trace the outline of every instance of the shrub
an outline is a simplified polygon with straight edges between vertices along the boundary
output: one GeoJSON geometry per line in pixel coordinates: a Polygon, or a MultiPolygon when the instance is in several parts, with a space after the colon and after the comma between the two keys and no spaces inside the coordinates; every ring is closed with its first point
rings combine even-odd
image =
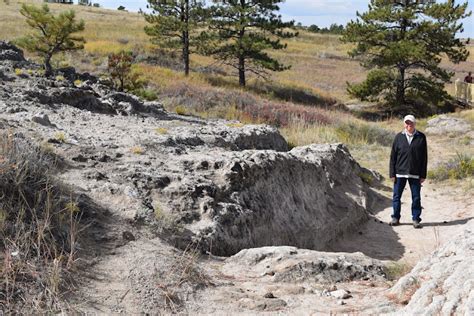
{"type": "Polygon", "coordinates": [[[175,112],[179,115],[185,115],[186,113],[186,108],[184,106],[180,105],[179,105],[175,107],[175,112]]]}
{"type": "Polygon", "coordinates": [[[55,139],[61,143],[66,143],[67,139],[65,134],[63,132],[59,132],[55,134],[55,139]]]}
{"type": "Polygon", "coordinates": [[[110,76],[114,83],[116,88],[120,91],[128,90],[132,91],[140,89],[144,84],[141,79],[137,69],[132,67],[133,66],[134,58],[132,52],[128,51],[121,51],[118,53],[113,53],[108,56],[108,71],[110,76]]]}
{"type": "Polygon", "coordinates": [[[350,122],[341,124],[336,128],[336,132],[340,141],[349,144],[355,144],[359,143],[368,144],[378,144],[384,146],[391,146],[392,143],[395,136],[393,132],[384,129],[370,124],[350,122]]]}
{"type": "Polygon", "coordinates": [[[470,177],[474,176],[474,158],[467,154],[457,153],[456,157],[448,162],[439,166],[436,168],[428,172],[428,178],[432,179],[436,181],[440,181],[450,179],[461,179],[470,177]]]}
{"type": "Polygon", "coordinates": [[[138,146],[135,146],[131,148],[130,151],[134,154],[138,155],[142,155],[144,153],[144,149],[142,147],[138,146]]]}
{"type": "Polygon", "coordinates": [[[168,133],[168,130],[165,128],[159,127],[161,128],[156,128],[155,131],[159,134],[163,135],[168,133]]]}
{"type": "Polygon", "coordinates": [[[153,101],[158,99],[158,95],[157,94],[154,90],[150,89],[142,88],[141,88],[131,91],[134,92],[132,93],[147,101],[153,101]]]}
{"type": "Polygon", "coordinates": [[[79,224],[82,214],[80,209],[65,188],[53,178],[54,162],[50,155],[46,155],[39,149],[23,139],[3,133],[0,136],[0,204],[0,258],[2,269],[0,269],[0,310],[9,313],[25,313],[60,312],[62,305],[61,296],[68,278],[68,274],[75,261],[77,236],[80,230],[79,224]]]}

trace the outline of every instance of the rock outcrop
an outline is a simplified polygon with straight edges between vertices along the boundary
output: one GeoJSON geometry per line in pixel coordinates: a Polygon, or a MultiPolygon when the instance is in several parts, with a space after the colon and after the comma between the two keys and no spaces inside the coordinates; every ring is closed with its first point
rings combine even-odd
{"type": "Polygon", "coordinates": [[[294,247],[265,247],[261,248],[246,249],[227,259],[222,271],[227,275],[238,277],[261,278],[270,278],[274,282],[287,282],[291,283],[306,282],[314,282],[318,284],[345,282],[356,280],[383,280],[385,276],[383,264],[380,261],[371,259],[360,253],[351,254],[341,253],[328,253],[302,249],[298,249],[294,247]]]}
{"type": "Polygon", "coordinates": [[[0,68],[11,79],[0,84],[0,118],[10,122],[12,127],[39,142],[65,159],[69,166],[61,175],[64,181],[79,188],[106,207],[113,208],[129,219],[157,225],[156,231],[166,235],[175,243],[184,247],[191,242],[199,244],[202,250],[221,255],[232,255],[245,248],[275,245],[286,245],[322,250],[333,240],[367,220],[368,199],[372,193],[369,187],[362,181],[370,171],[361,168],[342,144],[314,145],[288,150],[288,144],[275,128],[262,125],[247,125],[221,120],[208,120],[169,113],[157,102],[145,102],[127,93],[118,93],[89,75],[76,74],[72,69],[60,78],[43,78],[37,70],[39,66],[25,61],[16,65],[21,71],[14,71],[10,64],[18,60],[21,52],[9,47],[0,68]],[[73,78],[84,78],[83,82],[73,82],[73,78]]]}
{"type": "Polygon", "coordinates": [[[471,220],[459,235],[454,237],[440,249],[436,251],[429,257],[419,262],[409,274],[400,279],[390,292],[390,296],[397,301],[408,305],[396,314],[409,315],[474,315],[474,220],[471,220]]]}
{"type": "Polygon", "coordinates": [[[444,134],[457,133],[464,134],[471,131],[471,127],[469,123],[463,119],[452,117],[445,115],[440,115],[428,121],[428,125],[426,129],[426,133],[433,134],[444,134]]]}
{"type": "Polygon", "coordinates": [[[183,171],[183,177],[174,180],[165,188],[152,191],[152,200],[161,201],[160,207],[168,214],[179,214],[186,210],[185,227],[194,241],[199,241],[204,249],[220,255],[231,255],[245,248],[272,245],[292,245],[302,248],[321,250],[344,233],[358,226],[368,218],[366,208],[368,189],[360,177],[364,171],[354,160],[343,145],[312,145],[293,149],[289,152],[263,151],[248,150],[239,152],[213,151],[211,156],[196,152],[181,156],[176,161],[183,171]]]}

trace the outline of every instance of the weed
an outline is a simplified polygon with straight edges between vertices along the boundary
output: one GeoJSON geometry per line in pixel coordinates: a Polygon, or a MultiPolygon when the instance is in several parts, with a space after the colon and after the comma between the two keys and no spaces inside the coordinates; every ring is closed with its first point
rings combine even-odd
{"type": "Polygon", "coordinates": [[[410,272],[413,267],[410,265],[404,262],[391,262],[385,266],[384,272],[386,273],[388,279],[391,280],[397,280],[403,276],[410,272]]]}
{"type": "Polygon", "coordinates": [[[77,87],[81,86],[83,82],[81,82],[83,81],[78,79],[74,81],[74,85],[77,87]]]}
{"type": "Polygon", "coordinates": [[[358,175],[365,184],[371,185],[373,183],[374,179],[374,177],[370,174],[366,172],[362,172],[358,174],[358,175]]]}
{"type": "Polygon", "coordinates": [[[428,177],[436,181],[441,181],[449,179],[457,180],[472,177],[474,176],[474,158],[469,155],[470,154],[457,153],[455,158],[452,159],[448,162],[439,166],[436,168],[428,172],[428,177]]]}
{"type": "Polygon", "coordinates": [[[186,115],[187,112],[185,107],[181,105],[179,105],[175,107],[175,112],[179,115],[186,115]]]}
{"type": "Polygon", "coordinates": [[[167,134],[168,133],[168,129],[161,127],[159,128],[157,128],[155,129],[156,133],[163,135],[167,134]]]}
{"type": "Polygon", "coordinates": [[[23,70],[19,68],[15,68],[14,73],[15,71],[15,75],[20,76],[24,74],[23,70]]]}
{"type": "Polygon", "coordinates": [[[246,125],[243,125],[245,124],[238,122],[234,122],[236,123],[227,123],[226,126],[232,128],[241,128],[246,125]]]}
{"type": "Polygon", "coordinates": [[[288,146],[289,151],[290,150],[298,146],[294,143],[290,141],[287,142],[288,146]]]}
{"type": "Polygon", "coordinates": [[[174,258],[173,262],[169,270],[159,274],[157,274],[157,288],[164,299],[164,307],[174,313],[178,313],[182,307],[183,303],[188,295],[195,292],[196,288],[201,288],[212,285],[209,276],[202,271],[198,266],[198,262],[200,255],[199,251],[197,250],[198,244],[190,243],[180,255],[174,258]]]}
{"type": "Polygon", "coordinates": [[[408,284],[407,285],[402,293],[398,294],[392,293],[387,294],[387,298],[392,301],[398,304],[405,305],[407,305],[410,301],[412,297],[420,287],[420,283],[416,278],[412,277],[411,277],[408,284]]]}
{"type": "Polygon", "coordinates": [[[61,75],[57,75],[55,78],[56,81],[61,81],[59,82],[65,81],[65,77],[61,75]]]}
{"type": "Polygon", "coordinates": [[[336,130],[339,140],[347,144],[378,144],[384,146],[390,146],[392,143],[395,135],[389,131],[371,124],[361,123],[348,122],[339,125],[336,130]]]}
{"type": "Polygon", "coordinates": [[[155,201],[154,206],[154,213],[156,222],[157,230],[161,233],[175,234],[183,230],[183,225],[179,223],[179,219],[178,216],[172,214],[165,211],[160,204],[159,201],[155,201]]]}
{"type": "Polygon", "coordinates": [[[138,96],[147,101],[153,101],[158,99],[158,96],[155,90],[143,88],[139,88],[132,91],[133,93],[134,94],[138,96]]]}
{"type": "Polygon", "coordinates": [[[67,139],[66,135],[62,132],[57,132],[59,133],[56,133],[54,137],[55,137],[55,139],[61,143],[66,143],[67,139]]]}
{"type": "Polygon", "coordinates": [[[130,149],[130,150],[133,154],[140,155],[144,154],[144,149],[142,147],[138,146],[135,146],[130,149]]]}

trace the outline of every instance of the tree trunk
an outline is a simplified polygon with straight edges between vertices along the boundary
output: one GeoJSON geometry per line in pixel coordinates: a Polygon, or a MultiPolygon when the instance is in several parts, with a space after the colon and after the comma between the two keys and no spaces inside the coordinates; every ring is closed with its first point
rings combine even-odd
{"type": "Polygon", "coordinates": [[[396,102],[398,106],[404,106],[405,104],[405,68],[399,67],[399,77],[396,84],[397,85],[396,90],[396,102]]]}
{"type": "Polygon", "coordinates": [[[239,56],[239,63],[238,67],[239,75],[239,85],[243,87],[247,86],[246,85],[245,68],[245,60],[243,56],[239,56]]]}
{"type": "MultiPolygon", "coordinates": [[[[244,47],[243,47],[242,43],[245,33],[245,26],[244,28],[245,23],[242,21],[244,17],[242,16],[243,14],[240,17],[242,28],[239,32],[239,43],[238,62],[239,80],[239,84],[242,88],[246,86],[245,67],[244,47]]],[[[242,11],[245,11],[246,5],[246,0],[240,0],[240,4],[242,8],[242,11]]]]}
{"type": "Polygon", "coordinates": [[[183,43],[182,52],[182,57],[184,65],[185,76],[189,76],[189,71],[190,65],[189,67],[190,60],[189,55],[190,57],[189,42],[189,0],[185,0],[184,5],[182,9],[181,21],[184,22],[185,28],[182,32],[182,45],[183,43]]]}
{"type": "Polygon", "coordinates": [[[44,62],[45,76],[47,77],[51,76],[53,74],[53,70],[51,64],[51,57],[53,56],[48,55],[44,58],[44,62]]]}

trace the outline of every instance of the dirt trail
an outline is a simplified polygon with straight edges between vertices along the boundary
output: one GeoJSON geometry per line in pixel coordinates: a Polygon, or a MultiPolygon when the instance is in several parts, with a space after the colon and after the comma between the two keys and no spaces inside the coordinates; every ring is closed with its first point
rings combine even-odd
{"type": "Polygon", "coordinates": [[[423,229],[413,229],[411,215],[411,194],[409,188],[405,189],[402,199],[402,217],[400,226],[392,227],[388,225],[392,211],[392,207],[388,206],[378,213],[374,215],[372,219],[359,229],[359,232],[341,239],[331,250],[345,252],[354,252],[359,251],[373,258],[384,260],[391,260],[400,261],[412,265],[432,252],[454,235],[458,233],[466,222],[474,218],[474,210],[471,198],[460,188],[456,189],[445,184],[436,184],[428,181],[422,187],[422,204],[423,208],[422,217],[423,229]]]}

